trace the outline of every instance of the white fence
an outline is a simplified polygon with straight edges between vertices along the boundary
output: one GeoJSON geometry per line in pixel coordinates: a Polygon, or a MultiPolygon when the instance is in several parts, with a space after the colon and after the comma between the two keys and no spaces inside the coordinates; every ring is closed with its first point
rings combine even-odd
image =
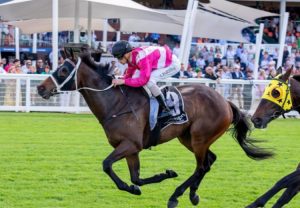
{"type": "MultiPolygon", "coordinates": [[[[70,112],[77,113],[90,112],[89,109],[81,95],[77,92],[68,92],[52,97],[48,100],[42,99],[37,93],[36,86],[49,76],[47,75],[17,74],[0,74],[0,111],[32,112],[33,111],[56,112],[70,112]]],[[[253,113],[259,102],[262,93],[263,93],[265,86],[269,81],[267,80],[221,80],[220,83],[207,79],[199,79],[195,78],[187,79],[177,79],[171,78],[159,84],[164,85],[203,84],[212,87],[227,99],[232,101],[239,107],[249,113],[253,113]]],[[[291,112],[290,115],[297,115],[296,112],[291,112]]]]}

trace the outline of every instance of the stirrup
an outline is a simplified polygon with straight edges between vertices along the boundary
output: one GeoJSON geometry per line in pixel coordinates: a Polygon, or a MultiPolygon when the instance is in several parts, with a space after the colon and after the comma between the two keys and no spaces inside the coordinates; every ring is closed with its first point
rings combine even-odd
{"type": "Polygon", "coordinates": [[[172,115],[171,111],[169,111],[163,110],[160,114],[159,112],[158,119],[159,119],[167,117],[172,116],[172,115]]]}

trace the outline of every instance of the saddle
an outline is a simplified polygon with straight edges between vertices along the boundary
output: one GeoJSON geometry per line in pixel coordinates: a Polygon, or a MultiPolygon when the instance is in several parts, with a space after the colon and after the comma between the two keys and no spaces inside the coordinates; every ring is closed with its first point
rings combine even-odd
{"type": "Polygon", "coordinates": [[[188,117],[184,110],[184,104],[182,96],[178,89],[174,86],[162,86],[161,90],[165,97],[166,101],[166,103],[170,109],[172,115],[167,117],[159,118],[159,112],[161,112],[160,106],[155,98],[150,98],[150,113],[149,117],[150,129],[151,130],[150,135],[149,143],[146,148],[148,148],[152,146],[156,146],[159,138],[160,132],[166,128],[170,125],[175,124],[182,124],[188,122],[188,117]]]}

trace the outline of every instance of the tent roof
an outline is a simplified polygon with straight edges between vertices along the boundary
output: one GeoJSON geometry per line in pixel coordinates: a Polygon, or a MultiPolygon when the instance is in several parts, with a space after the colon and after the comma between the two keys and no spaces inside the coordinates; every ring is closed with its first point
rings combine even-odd
{"type": "MultiPolygon", "coordinates": [[[[5,22],[4,24],[12,25],[19,28],[23,32],[21,33],[28,34],[46,32],[51,32],[52,30],[52,19],[47,18],[49,19],[39,19],[25,20],[17,21],[5,22]]],[[[58,31],[70,31],[74,29],[74,19],[72,18],[60,18],[59,21],[59,26],[58,31]]],[[[92,21],[92,25],[91,29],[94,30],[103,30],[103,20],[99,19],[93,19],[92,21]]],[[[79,21],[79,26],[80,30],[86,30],[88,27],[88,20],[85,18],[80,18],[79,21]]],[[[112,32],[115,31],[113,28],[108,25],[108,31],[112,32]]]]}
{"type": "MultiPolygon", "coordinates": [[[[207,12],[199,11],[196,16],[196,21],[193,33],[193,37],[201,37],[206,38],[221,39],[240,42],[248,42],[242,36],[242,29],[246,27],[253,26],[249,24],[245,23],[238,22],[228,19],[221,18],[207,12]],[[209,19],[209,21],[206,20],[209,19]]],[[[183,30],[183,26],[179,24],[175,24],[143,20],[129,19],[121,20],[121,24],[120,31],[142,32],[146,32],[151,33],[155,32],[163,34],[181,35],[183,30]]],[[[184,22],[184,17],[185,11],[172,11],[173,15],[177,14],[176,15],[176,19],[184,22]]],[[[173,18],[175,16],[169,15],[173,18]]]]}
{"type": "Polygon", "coordinates": [[[209,11],[209,12],[213,12],[217,14],[225,17],[234,19],[238,21],[247,22],[251,24],[256,24],[255,20],[262,17],[271,16],[278,16],[278,14],[268,12],[245,6],[235,3],[224,0],[210,0],[210,4],[198,4],[204,6],[201,8],[203,8],[209,11]]]}
{"type": "MultiPolygon", "coordinates": [[[[174,22],[173,18],[170,18],[164,14],[149,8],[143,6],[137,3],[130,0],[109,0],[111,1],[103,0],[79,0],[79,17],[86,18],[88,17],[88,2],[90,1],[92,4],[92,18],[128,18],[151,19],[166,22],[174,22]]],[[[8,21],[21,20],[31,19],[48,18],[52,18],[52,0],[16,0],[6,3],[0,5],[0,13],[3,19],[8,21]]],[[[75,0],[58,0],[59,6],[59,18],[64,17],[70,18],[71,17],[75,17],[75,0]]]]}

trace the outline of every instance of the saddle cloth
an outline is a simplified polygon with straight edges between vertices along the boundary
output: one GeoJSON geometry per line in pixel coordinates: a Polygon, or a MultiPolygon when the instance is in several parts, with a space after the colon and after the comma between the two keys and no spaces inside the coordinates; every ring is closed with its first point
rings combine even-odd
{"type": "Polygon", "coordinates": [[[159,122],[160,130],[162,130],[172,124],[182,124],[188,121],[188,117],[186,113],[184,111],[184,104],[181,93],[180,93],[176,87],[172,86],[164,86],[160,89],[164,95],[166,99],[166,103],[170,109],[172,114],[172,116],[162,118],[158,119],[159,105],[156,99],[151,97],[150,102],[150,115],[149,117],[150,127],[152,131],[157,125],[159,122]]]}

